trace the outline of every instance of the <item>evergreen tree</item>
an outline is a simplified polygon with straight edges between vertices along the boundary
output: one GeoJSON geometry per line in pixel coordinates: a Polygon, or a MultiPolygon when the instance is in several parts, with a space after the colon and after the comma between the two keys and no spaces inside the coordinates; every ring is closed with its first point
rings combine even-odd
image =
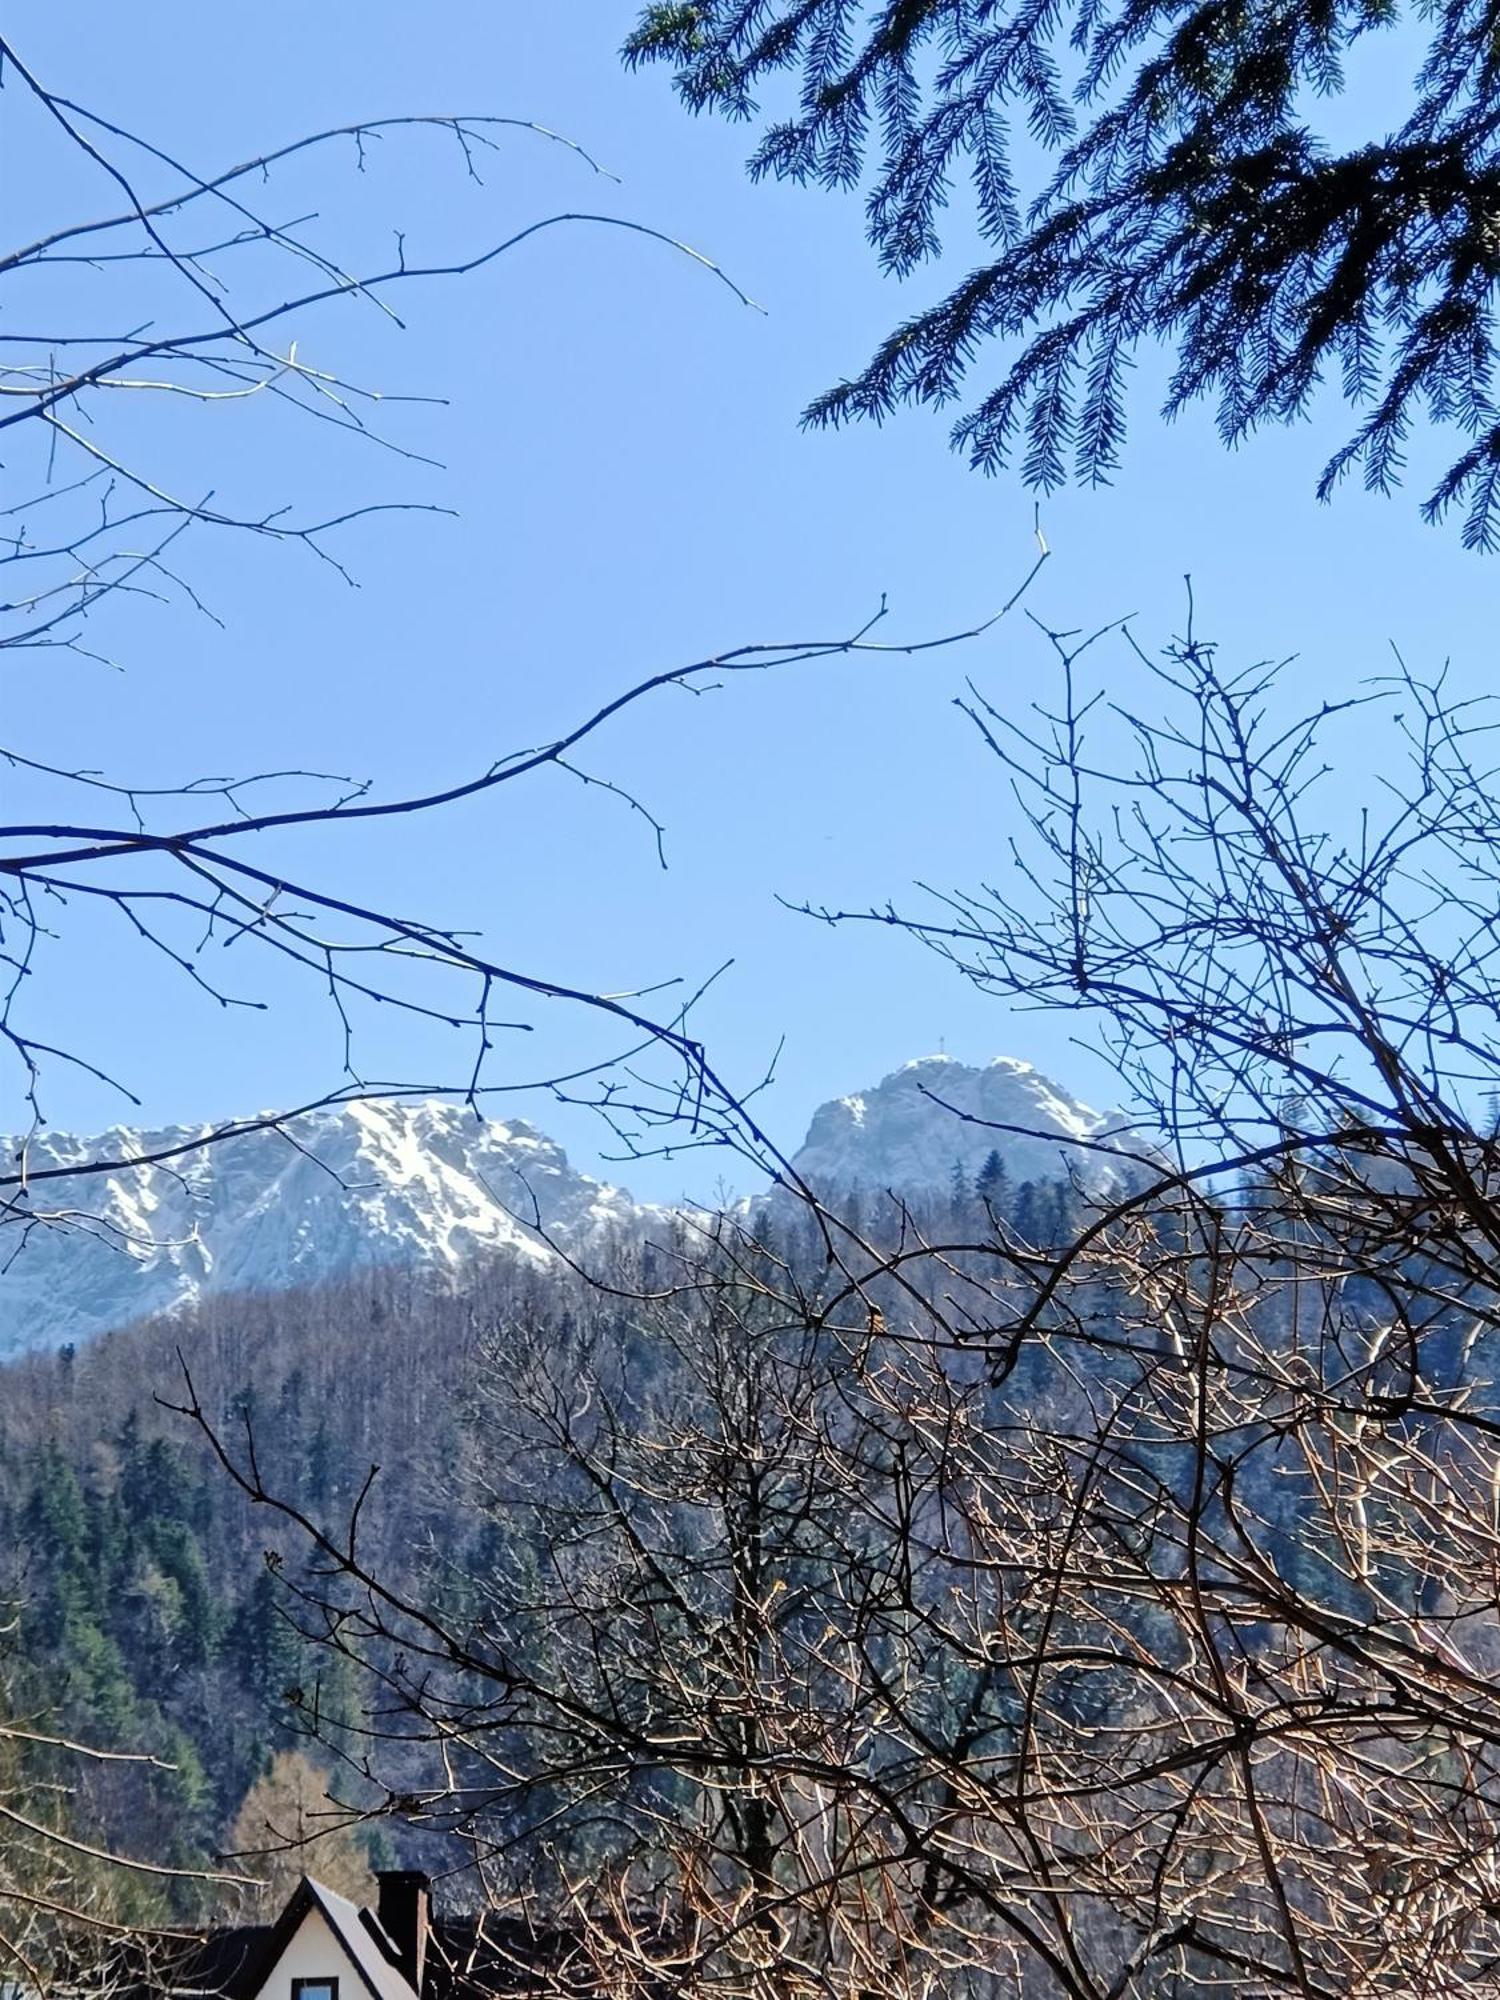
{"type": "Polygon", "coordinates": [[[285,1697],[289,1690],[303,1686],[304,1653],[301,1640],[291,1621],[269,1564],[260,1569],[242,1604],[231,1631],[229,1643],[245,1681],[271,1709],[285,1715],[285,1697]]]}
{"type": "Polygon", "coordinates": [[[998,1149],[991,1149],[982,1166],[975,1185],[976,1198],[989,1216],[995,1219],[1002,1219],[1007,1212],[1009,1189],[1008,1176],[1004,1161],[998,1149]]]}
{"type": "Polygon", "coordinates": [[[949,1200],[949,1222],[956,1232],[963,1232],[970,1218],[972,1199],[968,1174],[961,1159],[955,1158],[950,1173],[949,1200]]]}
{"type": "Polygon", "coordinates": [[[1040,1247],[1044,1240],[1046,1222],[1044,1190],[1033,1179],[1021,1183],[1014,1205],[1013,1220],[1016,1231],[1023,1242],[1034,1247],[1040,1247]]]}
{"type": "Polygon", "coordinates": [[[1453,427],[1459,451],[1425,501],[1431,519],[1462,503],[1467,543],[1490,548],[1500,527],[1500,398],[1497,394],[1495,188],[1500,169],[1500,75],[1492,11],[1463,0],[1436,0],[1417,16],[1379,0],[1227,8],[1217,0],[1066,0],[1060,5],[888,4],[871,0],[652,0],[626,47],[630,61],[667,60],[686,105],[754,119],[761,90],[800,70],[800,101],[792,115],[767,124],[751,172],[848,188],[869,168],[867,228],[882,268],[902,276],[941,252],[940,226],[957,178],[967,175],[987,256],[957,287],[886,337],[866,367],[812,404],[811,422],[884,417],[903,401],[945,406],[959,394],[987,340],[1007,343],[999,374],[955,426],[954,439],[987,472],[1018,458],[1030,483],[1105,479],[1118,464],[1125,427],[1125,378],[1137,347],[1176,349],[1166,414],[1197,398],[1215,399],[1225,439],[1299,418],[1330,375],[1361,414],[1322,472],[1322,492],[1353,468],[1382,491],[1400,479],[1407,435],[1420,419],[1453,427]],[[1384,91],[1340,108],[1337,130],[1317,130],[1317,104],[1342,92],[1346,53],[1376,31],[1400,32],[1390,52],[1409,82],[1393,117],[1384,91]],[[1018,157],[1010,133],[1023,122],[1033,145],[1018,157]]]}
{"type": "Polygon", "coordinates": [[[87,1619],[93,1607],[95,1572],[90,1560],[87,1512],[79,1480],[55,1442],[49,1442],[42,1452],[24,1521],[24,1533],[28,1547],[43,1551],[47,1572],[31,1603],[31,1623],[35,1640],[45,1647],[58,1645],[68,1624],[87,1619]]]}
{"type": "Polygon", "coordinates": [[[337,1484],[335,1460],[336,1453],[326,1415],[321,1415],[306,1451],[306,1477],[308,1500],[315,1505],[325,1502],[336,1490],[337,1484]]]}

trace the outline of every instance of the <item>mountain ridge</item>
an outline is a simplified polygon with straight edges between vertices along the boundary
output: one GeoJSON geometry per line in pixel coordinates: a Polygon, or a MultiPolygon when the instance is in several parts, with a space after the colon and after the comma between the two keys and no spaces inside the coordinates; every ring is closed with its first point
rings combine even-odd
{"type": "Polygon", "coordinates": [[[546,1235],[574,1243],[610,1225],[629,1225],[644,1211],[625,1192],[572,1169],[562,1149],[522,1120],[478,1120],[464,1105],[442,1100],[372,1098],[300,1115],[287,1132],[268,1125],[213,1139],[214,1126],[114,1127],[95,1137],[43,1132],[25,1148],[30,1171],[185,1148],[173,1161],[30,1184],[27,1215],[6,1226],[28,1238],[0,1262],[0,1356],[80,1339],[232,1289],[275,1290],[324,1280],[379,1263],[456,1270],[473,1255],[500,1252],[547,1264],[555,1254],[523,1218],[534,1213],[546,1235]]]}
{"type": "MultiPolygon", "coordinates": [[[[908,1060],[870,1089],[829,1100],[817,1110],[793,1166],[821,1194],[883,1189],[906,1195],[946,1186],[955,1164],[972,1183],[990,1151],[1000,1151],[1011,1181],[1054,1180],[1071,1174],[1100,1192],[1116,1183],[1123,1170],[1096,1148],[1123,1124],[1123,1114],[1096,1112],[1022,1059],[999,1055],[982,1066],[968,1065],[944,1053],[908,1060]]],[[[1121,1152],[1137,1150],[1121,1139],[1121,1152]]]]}
{"type": "MultiPolygon", "coordinates": [[[[611,1230],[638,1230],[662,1210],[572,1167],[561,1147],[524,1120],[480,1119],[462,1103],[433,1098],[357,1098],[298,1116],[288,1131],[254,1125],[217,1139],[210,1124],[141,1130],[119,1125],[91,1138],[46,1131],[25,1143],[32,1173],[111,1158],[142,1161],[108,1173],[32,1182],[19,1219],[0,1229],[0,1357],[61,1346],[235,1290],[265,1292],[323,1282],[371,1266],[407,1266],[453,1276],[475,1257],[500,1254],[545,1266],[611,1230]],[[141,1156],[181,1147],[178,1158],[150,1165],[141,1156]]],[[[1099,1190],[1112,1185],[1119,1170],[1088,1145],[1116,1122],[1072,1097],[1028,1063],[1006,1056],[975,1067],[942,1054],[908,1061],[868,1090],[829,1100],[817,1110],[792,1165],[824,1196],[879,1189],[910,1195],[948,1186],[955,1165],[972,1180],[992,1148],[1000,1152],[1013,1183],[1071,1176],[1099,1190]]]]}

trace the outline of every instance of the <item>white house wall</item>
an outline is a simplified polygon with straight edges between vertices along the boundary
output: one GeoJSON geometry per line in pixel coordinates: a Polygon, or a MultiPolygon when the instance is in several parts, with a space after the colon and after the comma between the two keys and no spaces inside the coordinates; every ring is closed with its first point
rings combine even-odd
{"type": "Polygon", "coordinates": [[[313,1908],[308,1911],[260,1989],[258,2000],[291,2000],[294,1979],[339,1979],[339,2000],[369,2000],[364,1984],[334,1931],[319,1910],[313,1908]]]}

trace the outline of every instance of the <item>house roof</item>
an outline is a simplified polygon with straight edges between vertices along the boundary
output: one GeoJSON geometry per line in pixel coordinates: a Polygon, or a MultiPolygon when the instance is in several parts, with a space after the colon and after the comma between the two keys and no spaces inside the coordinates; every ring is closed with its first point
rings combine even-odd
{"type": "Polygon", "coordinates": [[[401,1968],[393,1949],[373,1919],[353,1902],[305,1875],[282,1917],[283,1924],[306,1891],[308,1901],[290,1929],[294,1932],[309,1907],[316,1907],[335,1934],[359,1974],[372,2000],[413,2000],[414,1987],[401,1968]]]}
{"type": "MultiPolygon", "coordinates": [[[[107,2000],[256,2000],[308,1913],[315,1909],[335,1935],[362,1988],[355,2000],[419,2000],[375,1914],[304,1875],[274,1924],[236,1924],[202,1932],[137,1932],[112,1961],[107,2000]]],[[[558,1970],[571,1954],[565,1937],[540,1933],[521,1918],[448,1914],[433,1910],[421,2000],[509,2000],[536,1989],[536,1975],[542,1966],[558,1970]]],[[[91,1980],[79,1980],[80,2000],[93,1989],[91,1980]]]]}
{"type": "MultiPolygon", "coordinates": [[[[245,1990],[246,1971],[259,1960],[272,1927],[264,1925],[222,1927],[204,1934],[164,1933],[137,1933],[101,1968],[110,1986],[117,1986],[122,2000],[145,2000],[145,1996],[172,1996],[174,2000],[200,2000],[200,1996],[240,1996],[245,1990]]],[[[74,1982],[60,1981],[63,1992],[73,1983],[80,1993],[90,1993],[99,1982],[100,1967],[91,1963],[74,1982]]]]}
{"type": "Polygon", "coordinates": [[[147,1940],[135,1992],[174,1996],[172,2000],[191,2000],[191,1996],[223,1996],[223,2000],[255,2000],[310,1912],[320,1913],[356,1974],[368,2000],[416,2000],[414,1989],[401,1967],[395,1951],[371,1915],[313,1878],[303,1876],[274,1925],[215,1930],[191,1939],[162,1939],[155,1950],[147,1940]]]}
{"type": "MultiPolygon", "coordinates": [[[[222,1927],[195,1935],[138,1933],[113,1964],[107,2000],[256,2000],[304,1919],[315,1909],[334,1933],[360,1982],[360,2000],[419,2000],[374,1914],[311,1878],[303,1877],[273,1925],[222,1927]]],[[[544,1935],[520,1918],[448,1914],[433,1912],[421,2000],[508,2000],[536,1990],[537,1974],[545,1965],[554,1976],[570,1957],[569,1940],[559,1935],[544,1935]]],[[[81,2000],[88,1982],[79,1982],[81,2000]]]]}

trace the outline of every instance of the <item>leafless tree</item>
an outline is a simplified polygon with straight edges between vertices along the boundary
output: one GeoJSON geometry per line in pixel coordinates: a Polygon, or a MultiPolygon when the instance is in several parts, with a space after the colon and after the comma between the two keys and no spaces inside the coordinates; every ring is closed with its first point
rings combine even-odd
{"type": "MultiPolygon", "coordinates": [[[[457,260],[425,259],[399,237],[387,260],[363,261],[327,247],[317,217],[293,212],[286,189],[340,164],[358,174],[381,147],[450,146],[458,173],[512,179],[514,146],[549,146],[598,182],[611,180],[576,144],[521,118],[488,115],[394,118],[312,132],[235,166],[202,170],[43,77],[11,39],[0,38],[9,142],[29,163],[11,206],[13,229],[36,228],[0,256],[6,313],[0,340],[0,420],[8,481],[0,538],[0,642],[11,675],[53,688],[59,712],[77,699],[76,668],[130,641],[113,614],[142,604],[214,618],[194,579],[193,548],[214,536],[299,551],[346,577],[343,534],[383,501],[324,516],[290,496],[270,510],[237,496],[232,423],[284,425],[292,481],[328,443],[378,449],[398,465],[419,457],[399,423],[406,397],[343,372],[331,331],[341,309],[400,332],[397,303],[412,284],[477,275],[545,232],[630,232],[646,253],[685,256],[744,304],[739,288],[697,253],[609,206],[566,205],[525,216],[457,260]],[[59,220],[58,199],[94,186],[100,206],[59,220]]],[[[24,1129],[0,1172],[1,1264],[39,1227],[113,1228],[78,1196],[89,1180],[142,1163],[109,1154],[57,1167],[29,1156],[45,1117],[47,1075],[71,1066],[133,1105],[128,1052],[109,1040],[109,990],[131,964],[161,959],[183,979],[185,998],[229,1013],[263,1006],[287,969],[329,1007],[343,1038],[343,1065],[320,1104],[379,1091],[451,1089],[479,1109],[498,1091],[544,1080],[494,1052],[508,1037],[521,1047],[531,1007],[561,1004],[603,1021],[613,1043],[546,1082],[594,1102],[643,1149],[657,1126],[686,1122],[698,1142],[746,1141],[740,1094],[720,1080],[691,1031],[688,1000],[583,989],[497,957],[429,914],[372,906],[341,891],[337,861],[320,849],[383,817],[423,818],[548,772],[614,795],[661,859],[663,828],[643,803],[584,761],[621,711],[758,672],[879,645],[868,624],[824,642],[753,643],[641,677],[540,745],[470,744],[451,785],[377,798],[365,783],[308,769],[294,741],[280,770],[170,781],[88,770],[5,736],[5,824],[0,827],[0,1096],[24,1129]],[[112,964],[94,969],[101,1047],[68,1043],[51,1024],[69,933],[100,918],[115,928],[112,964]],[[453,1032],[455,1053],[441,1074],[391,1080],[356,1039],[377,1007],[453,1032]]],[[[120,1938],[148,1905],[130,1887],[174,1872],[90,1837],[87,1772],[152,1761],[58,1736],[46,1703],[0,1706],[0,1953],[28,1989],[120,1938]]],[[[295,1145],[295,1104],[264,1118],[223,1123],[213,1138],[270,1123],[295,1145]]]]}
{"type": "MultiPolygon", "coordinates": [[[[433,399],[346,377],[329,330],[341,309],[399,332],[398,303],[411,286],[498,266],[543,232],[629,232],[646,250],[688,257],[744,305],[746,295],[708,260],[631,216],[584,205],[533,213],[458,259],[424,258],[400,236],[386,261],[363,262],[324,245],[318,218],[286,209],[321,161],[358,170],[385,147],[447,145],[460,174],[511,178],[518,143],[564,150],[582,173],[610,180],[578,145],[521,118],[491,115],[395,118],[311,133],[229,169],[201,169],[44,80],[11,42],[0,40],[0,71],[36,192],[94,180],[106,205],[82,221],[53,220],[0,259],[9,312],[0,342],[0,417],[11,480],[0,566],[9,582],[0,627],[15,672],[46,660],[61,702],[71,699],[65,667],[112,644],[105,614],[142,598],[213,616],[192,582],[191,549],[207,537],[233,536],[310,553],[343,576],[342,534],[380,502],[322,517],[289,499],[268,511],[236,499],[225,422],[282,425],[293,473],[329,442],[419,458],[398,420],[401,404],[433,399]],[[177,473],[187,434],[196,484],[177,473]],[[184,407],[199,430],[164,429],[184,407]]],[[[44,1123],[46,1073],[69,1066],[133,1106],[128,1053],[109,1041],[102,1007],[99,1046],[60,1045],[48,1002],[58,942],[85,925],[122,964],[165,965],[222,1014],[268,1006],[288,975],[329,1007],[344,1059],[321,1103],[378,1090],[456,1091],[477,1108],[492,1091],[542,1085],[601,1106],[629,1146],[649,1150],[664,1125],[686,1144],[745,1140],[744,1096],[713,1071],[690,1027],[691,989],[670,978],[650,995],[581,987],[495,953],[431,912],[389,908],[347,891],[329,849],[377,819],[422,819],[547,773],[613,794],[661,860],[663,828],[645,804],[586,762],[621,711],[756,672],[877,647],[869,622],[825,640],[745,644],[643,676],[539,745],[467,745],[450,784],[376,797],[366,782],[305,769],[295,741],[281,770],[162,783],[68,766],[6,741],[7,824],[0,828],[0,1059],[29,1127],[0,1176],[0,1217],[28,1228],[75,1219],[79,1170],[29,1159],[27,1145],[44,1123]],[[511,1055],[545,1007],[575,1009],[602,1029],[566,1074],[511,1055]],[[457,1038],[439,1073],[399,1077],[370,1023],[397,1015],[457,1038]]],[[[100,1157],[82,1171],[116,1172],[127,1162],[100,1157]]],[[[297,1107],[285,1105],[274,1121],[288,1133],[297,1107]]]]}
{"type": "Polygon", "coordinates": [[[943,954],[987,991],[1092,1020],[1140,1115],[1113,1137],[1061,1243],[1030,1240],[1001,1212],[949,1233],[895,1201],[856,1230],[832,1208],[684,1231],[609,1278],[610,1312],[496,1326],[474,1467],[495,1526],[482,1564],[399,1593],[363,1562],[358,1519],[321,1523],[261,1480],[253,1447],[184,1399],[245,1491],[295,1522],[319,1565],[299,1586],[306,1629],[365,1662],[374,1692],[346,1753],[364,1783],[400,1766],[385,1808],[469,1837],[500,1909],[529,1898],[587,1942],[601,1990],[772,1995],[1036,1992],[1096,2000],[1163,1994],[1436,1995],[1500,1993],[1500,1437],[1495,982],[1500,866],[1489,712],[1399,669],[1346,702],[1298,712],[1290,683],[1263,669],[1233,676],[1192,630],[1161,657],[1051,634],[1059,692],[1023,717],[971,688],[962,703],[1020,807],[1003,875],[912,912],[866,911],[943,954]],[[1350,724],[1392,748],[1357,791],[1335,739],[1350,724]]]}

